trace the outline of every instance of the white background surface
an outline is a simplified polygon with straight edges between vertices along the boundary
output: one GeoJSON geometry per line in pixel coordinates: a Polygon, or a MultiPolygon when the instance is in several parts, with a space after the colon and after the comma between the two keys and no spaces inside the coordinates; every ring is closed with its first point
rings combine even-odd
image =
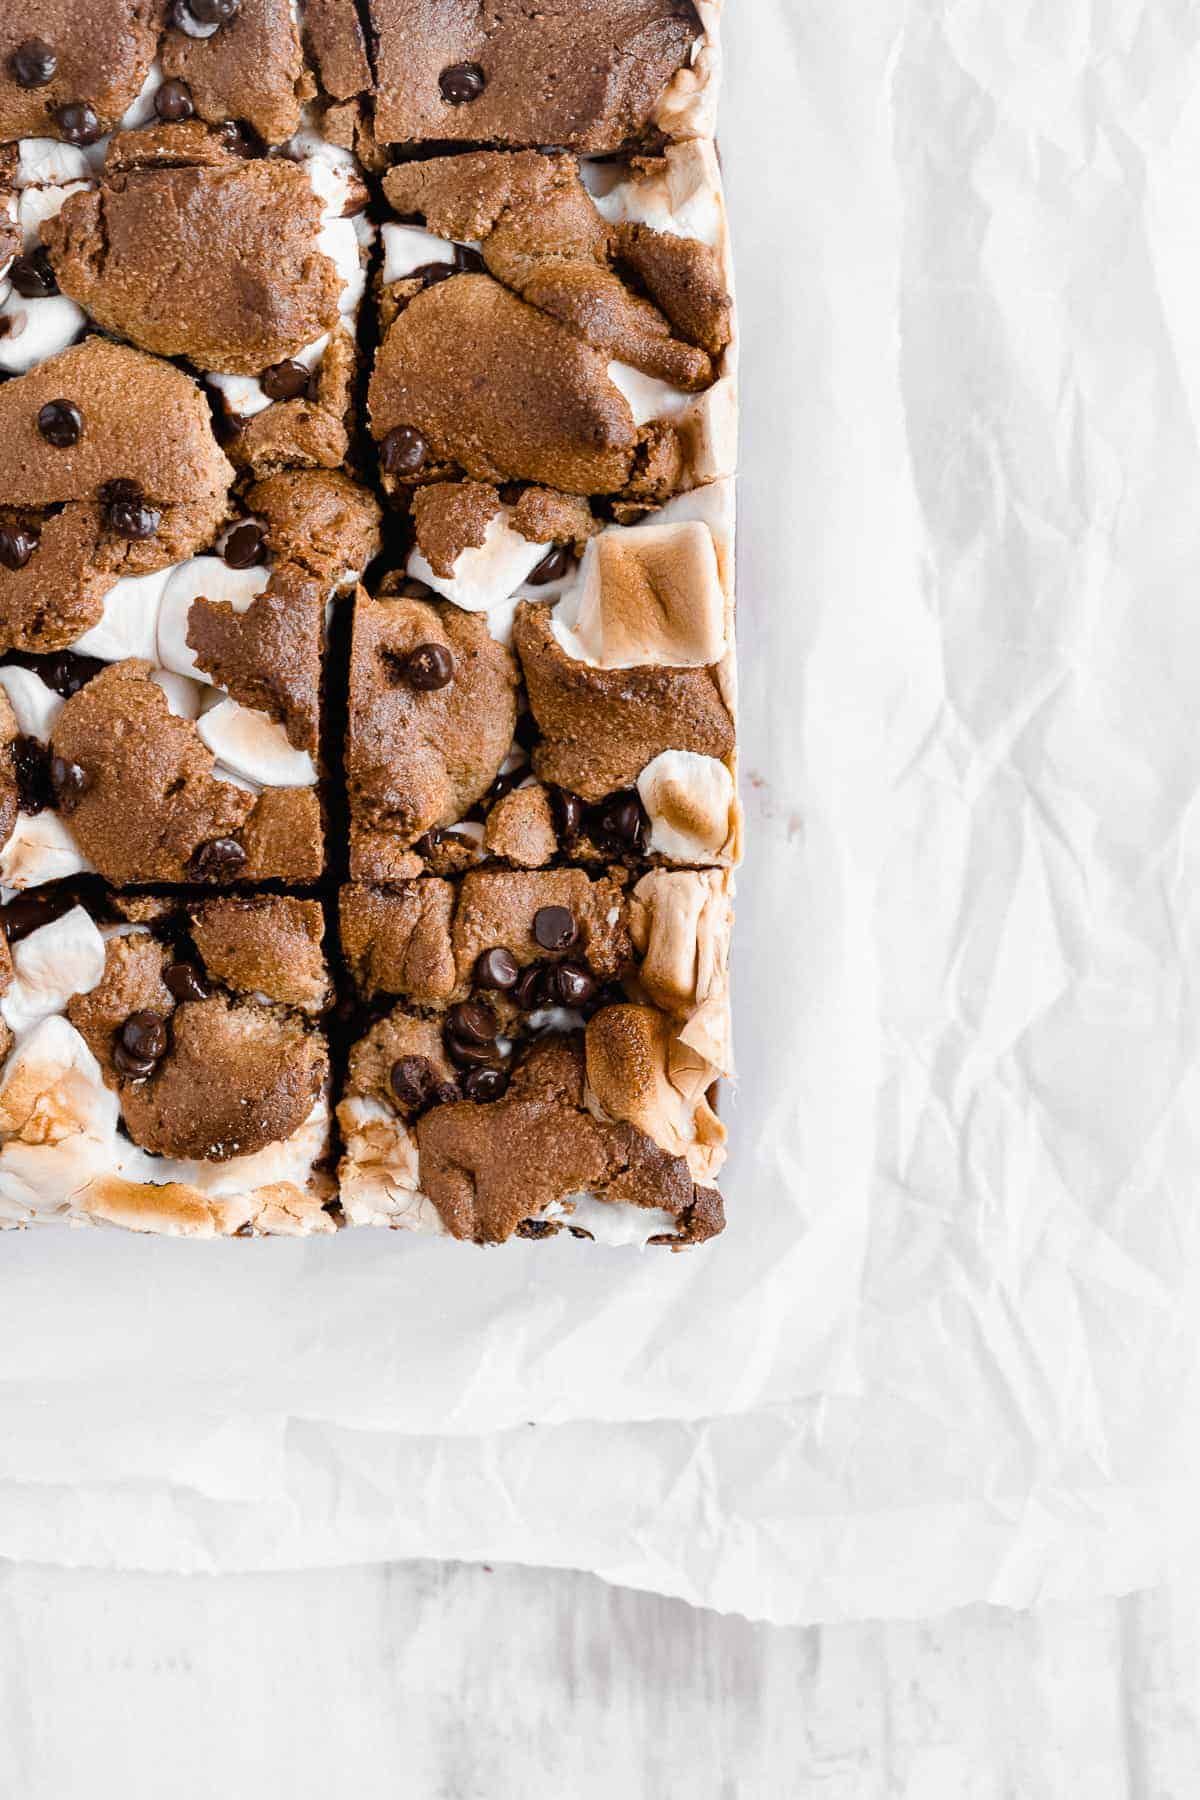
{"type": "Polygon", "coordinates": [[[973,1608],[931,1623],[780,1629],[691,1609],[679,1602],[606,1587],[590,1576],[422,1563],[304,1574],[193,1578],[0,1567],[0,1795],[5,1800],[1194,1800],[1200,1791],[1196,1625],[1190,1594],[1047,1607],[1030,1616],[973,1608]]]}

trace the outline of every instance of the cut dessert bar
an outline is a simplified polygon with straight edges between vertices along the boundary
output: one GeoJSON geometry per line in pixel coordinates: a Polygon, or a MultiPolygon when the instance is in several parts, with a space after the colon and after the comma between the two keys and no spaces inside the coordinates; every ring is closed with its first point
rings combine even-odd
{"type": "Polygon", "coordinates": [[[213,438],[208,409],[194,381],[169,363],[99,337],[91,337],[0,387],[0,685],[0,732],[15,749],[0,801],[0,884],[13,889],[93,868],[114,884],[277,878],[310,883],[324,870],[319,778],[322,651],[327,600],[376,552],[378,509],[371,496],[337,472],[285,471],[235,489],[235,473],[213,438]]]}
{"type": "Polygon", "coordinates": [[[328,1054],[318,1023],[332,993],[322,950],[323,914],[318,902],[284,897],[218,897],[190,903],[105,898],[86,888],[75,898],[59,889],[53,901],[23,896],[0,913],[0,1224],[73,1223],[118,1225],[180,1235],[330,1231],[328,1054]]]}
{"type": "Polygon", "coordinates": [[[721,1206],[711,1184],[722,1162],[725,1131],[708,1101],[713,1084],[730,1070],[727,963],[731,918],[730,877],[724,871],[651,870],[636,880],[616,866],[594,875],[580,868],[529,871],[478,869],[453,882],[429,876],[387,888],[351,884],[341,897],[342,948],[364,1002],[390,1005],[354,1047],[340,1118],[346,1149],[340,1173],[342,1207],[352,1222],[386,1224],[490,1242],[572,1226],[609,1241],[696,1241],[721,1228],[721,1206]]]}
{"type": "Polygon", "coordinates": [[[577,541],[527,543],[519,527],[545,532],[555,521],[529,516],[559,508],[561,496],[526,488],[515,506],[504,506],[494,489],[472,482],[418,489],[416,538],[448,573],[441,578],[417,548],[407,566],[423,568],[429,583],[408,578],[394,591],[355,600],[346,767],[350,806],[352,874],[370,881],[394,881],[431,869],[448,874],[488,858],[534,869],[559,860],[651,859],[691,866],[735,861],[741,825],[735,796],[731,483],[721,483],[675,498],[640,525],[601,527],[584,508],[576,525],[588,533],[576,562],[577,541]],[[483,547],[440,558],[425,501],[476,519],[483,547]],[[554,580],[504,593],[512,575],[535,556],[561,570],[554,580]]]}
{"type": "Polygon", "coordinates": [[[384,176],[384,192],[399,220],[383,224],[382,340],[369,387],[371,425],[388,491],[463,475],[486,484],[529,483],[627,508],[651,503],[732,473],[736,448],[733,322],[727,235],[715,152],[708,142],[690,141],[636,162],[582,163],[565,152],[481,152],[398,165],[384,176]]]}
{"type": "Polygon", "coordinates": [[[364,0],[376,76],[353,0],[308,0],[306,26],[326,90],[345,99],[358,93],[370,97],[374,136],[378,144],[402,152],[431,144],[516,148],[552,144],[594,154],[661,143],[664,139],[711,135],[715,118],[720,0],[539,0],[537,7],[515,0],[364,0]]]}

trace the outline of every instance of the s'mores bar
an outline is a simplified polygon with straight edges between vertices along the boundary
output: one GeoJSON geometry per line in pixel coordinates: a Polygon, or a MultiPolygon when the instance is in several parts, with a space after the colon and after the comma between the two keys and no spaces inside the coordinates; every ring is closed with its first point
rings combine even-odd
{"type": "Polygon", "coordinates": [[[324,918],[318,902],[284,897],[219,897],[185,904],[168,900],[113,901],[86,887],[75,897],[60,889],[52,899],[25,895],[0,910],[0,1225],[105,1224],[185,1236],[331,1231],[329,1058],[319,1023],[332,993],[322,948],[324,918]]]}
{"type": "Polygon", "coordinates": [[[362,94],[369,108],[374,140],[398,156],[432,145],[511,148],[554,144],[593,155],[658,145],[666,140],[711,135],[715,121],[720,0],[541,0],[535,8],[520,0],[366,0],[308,0],[306,25],[326,87],[343,98],[362,94]],[[358,25],[361,9],[368,35],[358,25]]]}
{"type": "Polygon", "coordinates": [[[208,407],[195,380],[171,363],[96,334],[0,387],[0,733],[12,748],[1,826],[0,886],[19,888],[93,869],[114,885],[275,879],[314,883],[324,870],[321,727],[326,609],[377,548],[379,513],[373,498],[339,472],[293,470],[242,483],[215,440],[208,407]]]}
{"type": "Polygon", "coordinates": [[[734,552],[737,344],[728,235],[714,131],[720,0],[38,0],[0,16],[0,1228],[60,1220],[197,1236],[316,1233],[372,1224],[487,1245],[568,1235],[608,1245],[692,1247],[722,1231],[720,1083],[731,1076],[728,963],[741,819],[737,797],[734,552]]]}
{"type": "Polygon", "coordinates": [[[454,881],[428,877],[386,888],[351,884],[341,898],[342,947],[363,1003],[377,1015],[352,1051],[340,1119],[346,1148],[340,1172],[342,1206],[351,1221],[435,1232],[490,1243],[572,1229],[607,1242],[688,1244],[719,1231],[724,1215],[712,1184],[723,1159],[725,1132],[708,1098],[721,1075],[731,1073],[727,971],[732,899],[727,872],[654,869],[635,881],[624,866],[593,873],[577,868],[536,870],[477,869],[454,881]]]}

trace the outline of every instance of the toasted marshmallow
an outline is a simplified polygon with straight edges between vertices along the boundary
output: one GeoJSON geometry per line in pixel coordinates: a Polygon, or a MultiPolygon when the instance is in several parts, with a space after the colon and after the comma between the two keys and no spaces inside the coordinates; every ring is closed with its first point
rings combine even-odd
{"type": "Polygon", "coordinates": [[[65,700],[33,671],[16,665],[0,667],[0,684],[11,705],[21,734],[47,743],[65,700]]]}
{"type": "Polygon", "coordinates": [[[316,765],[308,752],[294,748],[289,742],[285,729],[263,712],[243,706],[228,697],[201,715],[197,725],[200,736],[225,768],[259,787],[302,787],[315,785],[317,778],[316,765]]]}
{"type": "Polygon", "coordinates": [[[707,861],[722,854],[734,833],[735,790],[732,775],[722,762],[690,751],[665,750],[644,767],[637,780],[638,793],[652,824],[648,850],[681,862],[707,861]]]}
{"type": "Polygon", "coordinates": [[[564,652],[574,660],[607,670],[645,666],[700,667],[718,662],[727,648],[726,609],[713,535],[701,521],[607,529],[587,544],[576,581],[555,608],[550,627],[564,652]]]}
{"type": "Polygon", "coordinates": [[[72,995],[90,992],[102,978],[105,965],[105,942],[86,910],[78,906],[17,942],[12,948],[13,980],[0,999],[0,1015],[13,1032],[19,1035],[54,1014],[61,1014],[72,995]]]}
{"type": "Polygon", "coordinates": [[[141,576],[120,578],[105,596],[101,620],[81,636],[71,647],[79,653],[110,661],[137,657],[152,662],[158,661],[158,633],[160,608],[164,591],[174,570],[166,568],[141,576]]]}
{"type": "Polygon", "coordinates": [[[532,543],[510,526],[508,510],[502,509],[489,520],[482,545],[461,550],[450,577],[439,576],[418,549],[413,551],[408,560],[406,572],[464,610],[474,612],[503,607],[547,555],[550,545],[532,543]]]}
{"type": "MultiPolygon", "coordinates": [[[[101,1167],[112,1167],[118,1111],[117,1096],[105,1086],[98,1064],[79,1032],[62,1015],[52,1014],[37,1024],[10,1054],[0,1075],[0,1139],[18,1137],[28,1145],[46,1148],[79,1133],[96,1140],[102,1155],[101,1167]]],[[[7,1161],[7,1143],[0,1165],[7,1161]]]]}
{"type": "Polygon", "coordinates": [[[346,1218],[353,1225],[374,1225],[445,1235],[446,1228],[434,1203],[419,1189],[418,1166],[419,1160],[415,1133],[381,1103],[361,1097],[345,1099],[337,1111],[346,1150],[339,1171],[339,1196],[346,1218]]]}
{"type": "Polygon", "coordinates": [[[260,567],[239,570],[229,567],[221,557],[199,555],[171,569],[162,595],[158,620],[157,661],[163,666],[196,681],[213,685],[212,678],[201,670],[186,639],[192,603],[199,597],[230,604],[236,613],[244,613],[270,580],[268,569],[260,567]]]}

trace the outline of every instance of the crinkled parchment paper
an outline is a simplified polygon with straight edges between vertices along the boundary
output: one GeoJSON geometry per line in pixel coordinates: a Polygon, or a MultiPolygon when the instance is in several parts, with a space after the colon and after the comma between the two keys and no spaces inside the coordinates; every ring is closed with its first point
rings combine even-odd
{"type": "Polygon", "coordinates": [[[690,1258],[597,1251],[571,1241],[489,1254],[362,1233],[319,1244],[171,1245],[53,1232],[0,1243],[0,1553],[58,1560],[233,1568],[426,1554],[557,1563],[779,1620],[932,1610],[984,1596],[1014,1604],[1150,1581],[1191,1532],[1200,1149],[1200,528],[1200,8],[1165,0],[731,0],[722,145],[740,266],[745,395],[740,582],[744,778],[751,854],[742,878],[737,1000],[742,1090],[730,1109],[729,1236],[690,1258]]]}

